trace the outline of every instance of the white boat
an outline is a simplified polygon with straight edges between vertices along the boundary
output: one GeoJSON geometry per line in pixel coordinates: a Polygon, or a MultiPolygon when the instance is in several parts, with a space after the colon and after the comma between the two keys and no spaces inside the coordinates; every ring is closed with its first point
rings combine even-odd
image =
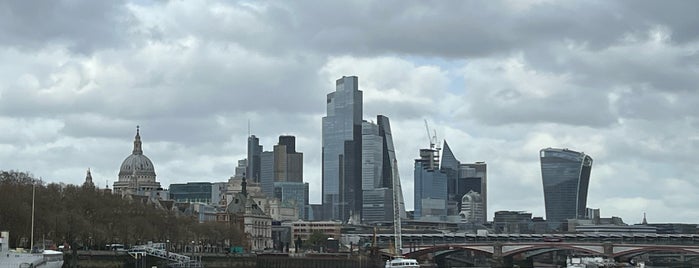
{"type": "Polygon", "coordinates": [[[414,259],[406,259],[399,257],[398,257],[391,260],[387,260],[385,266],[385,268],[416,268],[420,267],[419,263],[414,259]]]}
{"type": "Polygon", "coordinates": [[[569,268],[587,268],[610,267],[616,267],[614,260],[608,259],[603,257],[595,256],[589,256],[575,257],[567,256],[566,267],[569,268]]]}
{"type": "MultiPolygon", "coordinates": [[[[393,250],[396,255],[393,259],[386,261],[385,268],[415,268],[420,266],[417,260],[413,259],[403,258],[402,252],[402,228],[400,214],[400,208],[398,198],[398,194],[394,186],[393,195],[393,207],[394,213],[393,217],[394,221],[394,244],[395,248],[393,250]]],[[[397,162],[395,159],[393,163],[393,168],[392,185],[398,185],[396,180],[399,180],[398,173],[397,162]]]]}
{"type": "Polygon", "coordinates": [[[44,268],[59,268],[63,266],[64,261],[62,252],[50,250],[44,250],[40,252],[31,253],[22,249],[10,250],[7,244],[9,237],[9,232],[2,232],[2,236],[0,238],[0,268],[16,268],[18,267],[23,268],[27,267],[44,268]]]}

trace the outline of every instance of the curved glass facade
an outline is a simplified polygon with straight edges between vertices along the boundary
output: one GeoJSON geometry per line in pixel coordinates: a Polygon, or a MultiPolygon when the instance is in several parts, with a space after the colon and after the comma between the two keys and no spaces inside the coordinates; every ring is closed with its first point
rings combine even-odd
{"type": "Polygon", "coordinates": [[[584,153],[563,149],[547,148],[540,150],[540,157],[545,203],[546,219],[550,228],[557,229],[568,219],[577,219],[585,217],[585,213],[590,174],[592,165],[592,158],[584,153]]]}
{"type": "Polygon", "coordinates": [[[363,194],[362,223],[383,221],[388,222],[393,221],[394,208],[393,203],[394,193],[397,200],[399,214],[402,219],[406,217],[404,201],[401,187],[399,174],[395,174],[396,180],[396,184],[393,182],[396,159],[389,118],[382,115],[378,115],[376,124],[365,121],[363,122],[362,145],[362,188],[363,194]]]}

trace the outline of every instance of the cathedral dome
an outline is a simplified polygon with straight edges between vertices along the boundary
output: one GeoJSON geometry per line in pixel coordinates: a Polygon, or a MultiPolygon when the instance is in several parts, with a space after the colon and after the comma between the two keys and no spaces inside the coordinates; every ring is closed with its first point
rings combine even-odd
{"type": "Polygon", "coordinates": [[[151,178],[155,179],[155,170],[153,164],[149,158],[143,154],[141,146],[142,145],[140,137],[139,129],[137,128],[136,136],[134,142],[134,148],[132,154],[127,157],[122,163],[121,165],[119,174],[120,180],[123,178],[129,177],[135,174],[137,177],[146,178],[151,178]]]}
{"type": "Polygon", "coordinates": [[[155,172],[154,167],[150,159],[144,155],[137,155],[133,154],[129,156],[122,162],[119,174],[119,176],[129,176],[134,174],[134,168],[136,176],[156,176],[155,172]]]}

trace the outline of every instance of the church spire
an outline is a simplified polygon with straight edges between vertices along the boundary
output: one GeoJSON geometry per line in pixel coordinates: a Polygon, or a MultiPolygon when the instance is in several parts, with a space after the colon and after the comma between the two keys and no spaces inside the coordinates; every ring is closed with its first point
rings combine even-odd
{"type": "Polygon", "coordinates": [[[91,174],[90,168],[88,168],[87,171],[86,176],[85,183],[93,183],[93,180],[91,174]]]}
{"type": "Polygon", "coordinates": [[[242,179],[241,188],[241,193],[245,196],[247,197],[248,196],[247,187],[247,183],[245,177],[245,175],[242,179]]]}
{"type": "Polygon", "coordinates": [[[90,170],[88,167],[85,180],[84,184],[83,182],[83,187],[87,187],[94,188],[94,185],[90,170]]]}
{"type": "Polygon", "coordinates": [[[140,136],[139,126],[137,124],[137,132],[135,137],[134,144],[133,154],[136,155],[141,155],[143,154],[142,147],[141,149],[142,144],[140,136]]]}

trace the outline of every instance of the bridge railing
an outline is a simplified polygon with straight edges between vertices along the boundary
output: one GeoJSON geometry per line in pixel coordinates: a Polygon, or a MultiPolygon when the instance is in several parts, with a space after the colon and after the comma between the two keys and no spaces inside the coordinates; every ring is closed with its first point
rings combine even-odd
{"type": "MultiPolygon", "coordinates": [[[[493,234],[481,235],[461,233],[447,233],[443,234],[408,234],[402,236],[403,245],[431,245],[452,244],[475,243],[514,242],[580,242],[601,243],[608,242],[618,244],[649,244],[672,245],[699,245],[699,234],[644,234],[640,233],[616,234],[522,234],[493,234]]],[[[393,240],[393,234],[382,234],[377,236],[379,246],[388,246],[393,240]]],[[[360,237],[367,239],[372,239],[373,234],[360,235],[360,237]]]]}
{"type": "Polygon", "coordinates": [[[193,260],[188,256],[172,252],[166,251],[166,250],[145,245],[136,246],[129,252],[144,252],[148,255],[167,260],[174,263],[169,265],[172,267],[201,267],[195,265],[200,265],[200,262],[193,260]],[[177,266],[179,265],[186,265],[184,266],[177,266]]]}

